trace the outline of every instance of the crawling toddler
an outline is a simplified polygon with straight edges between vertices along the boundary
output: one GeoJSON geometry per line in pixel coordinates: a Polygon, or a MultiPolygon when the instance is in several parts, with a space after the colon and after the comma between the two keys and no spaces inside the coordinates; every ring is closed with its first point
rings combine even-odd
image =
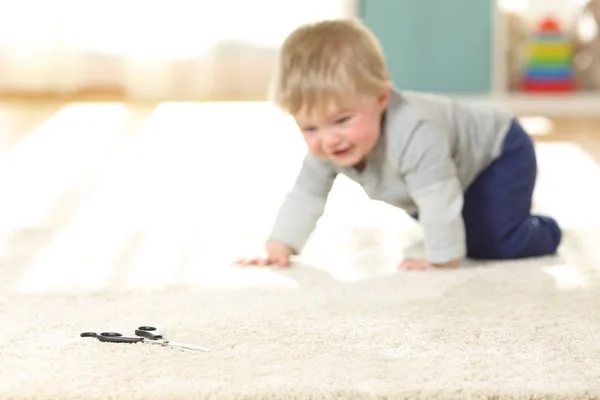
{"type": "Polygon", "coordinates": [[[356,19],[336,19],[303,25],[290,34],[283,44],[273,92],[275,103],[294,118],[309,148],[294,185],[281,205],[266,245],[265,257],[237,260],[240,265],[289,265],[291,256],[300,252],[324,211],[328,194],[337,175],[343,174],[359,183],[370,197],[403,209],[420,222],[424,230],[426,259],[399,259],[399,269],[457,268],[466,257],[480,259],[513,259],[548,255],[556,252],[562,236],[558,223],[551,217],[532,214],[531,207],[537,169],[533,142],[514,116],[503,110],[464,104],[443,96],[397,90],[391,81],[382,49],[374,35],[356,19]]]}

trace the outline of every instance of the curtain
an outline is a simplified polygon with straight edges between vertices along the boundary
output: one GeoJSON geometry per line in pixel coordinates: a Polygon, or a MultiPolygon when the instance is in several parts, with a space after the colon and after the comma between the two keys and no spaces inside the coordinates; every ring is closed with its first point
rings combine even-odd
{"type": "Polygon", "coordinates": [[[353,0],[150,0],[0,0],[0,94],[43,94],[66,95],[93,93],[116,93],[131,99],[215,100],[264,99],[279,46],[286,35],[299,24],[326,18],[350,16],[355,13],[353,0]]]}

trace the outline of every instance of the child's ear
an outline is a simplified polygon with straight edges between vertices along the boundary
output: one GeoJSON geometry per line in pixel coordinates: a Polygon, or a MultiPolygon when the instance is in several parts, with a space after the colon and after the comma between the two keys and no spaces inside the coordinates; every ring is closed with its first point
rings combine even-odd
{"type": "Polygon", "coordinates": [[[390,83],[387,83],[384,88],[378,96],[378,102],[381,109],[383,110],[388,107],[387,106],[391,95],[392,87],[390,83]]]}

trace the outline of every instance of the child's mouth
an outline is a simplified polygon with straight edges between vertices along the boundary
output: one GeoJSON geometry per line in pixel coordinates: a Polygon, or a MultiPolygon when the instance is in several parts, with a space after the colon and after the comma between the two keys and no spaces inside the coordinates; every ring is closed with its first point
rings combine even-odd
{"type": "Polygon", "coordinates": [[[343,156],[343,155],[347,154],[350,150],[350,148],[345,148],[347,149],[338,150],[333,152],[332,154],[337,157],[343,156]]]}

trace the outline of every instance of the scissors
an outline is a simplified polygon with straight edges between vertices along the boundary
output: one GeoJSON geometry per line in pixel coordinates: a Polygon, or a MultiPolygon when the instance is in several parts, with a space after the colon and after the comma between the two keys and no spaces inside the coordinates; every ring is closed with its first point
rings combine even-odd
{"type": "Polygon", "coordinates": [[[103,342],[118,343],[141,343],[152,344],[186,350],[210,352],[209,348],[190,345],[165,340],[157,328],[150,326],[139,326],[135,331],[135,337],[124,336],[120,333],[116,332],[103,332],[99,333],[93,332],[84,332],[79,335],[82,337],[93,337],[103,342]]]}

